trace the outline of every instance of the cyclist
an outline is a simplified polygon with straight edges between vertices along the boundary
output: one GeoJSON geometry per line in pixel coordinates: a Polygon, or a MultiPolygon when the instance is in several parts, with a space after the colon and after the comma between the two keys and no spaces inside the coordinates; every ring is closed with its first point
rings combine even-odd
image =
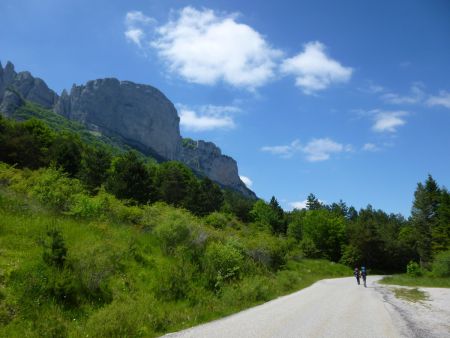
{"type": "Polygon", "coordinates": [[[354,275],[356,278],[358,285],[360,285],[360,273],[357,267],[355,267],[354,271],[354,275]]]}
{"type": "Polygon", "coordinates": [[[361,276],[363,280],[364,286],[367,287],[366,285],[366,281],[367,273],[365,266],[362,266],[361,269],[361,276]]]}

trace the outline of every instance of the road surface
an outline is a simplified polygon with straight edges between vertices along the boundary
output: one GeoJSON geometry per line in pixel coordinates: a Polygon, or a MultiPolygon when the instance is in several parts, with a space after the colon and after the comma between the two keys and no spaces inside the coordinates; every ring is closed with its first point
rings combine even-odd
{"type": "MultiPolygon", "coordinates": [[[[357,285],[355,278],[343,278],[322,280],[305,289],[238,313],[225,318],[182,331],[165,335],[170,338],[181,337],[222,337],[226,338],[241,337],[249,338],[280,337],[405,337],[423,336],[424,331],[415,331],[410,322],[402,313],[399,304],[394,305],[387,301],[390,287],[382,286],[376,283],[380,276],[368,276],[367,288],[357,285]]],[[[430,331],[426,336],[441,337],[441,334],[434,334],[430,331]]],[[[444,336],[450,337],[450,331],[446,331],[444,326],[444,336]]]]}

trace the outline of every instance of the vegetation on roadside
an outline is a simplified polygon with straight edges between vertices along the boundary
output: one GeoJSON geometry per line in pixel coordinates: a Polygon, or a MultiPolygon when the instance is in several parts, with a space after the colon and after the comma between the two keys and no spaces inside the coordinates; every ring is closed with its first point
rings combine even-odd
{"type": "Polygon", "coordinates": [[[395,296],[395,297],[411,302],[419,302],[424,301],[429,299],[429,297],[427,293],[416,288],[391,288],[395,296]]]}

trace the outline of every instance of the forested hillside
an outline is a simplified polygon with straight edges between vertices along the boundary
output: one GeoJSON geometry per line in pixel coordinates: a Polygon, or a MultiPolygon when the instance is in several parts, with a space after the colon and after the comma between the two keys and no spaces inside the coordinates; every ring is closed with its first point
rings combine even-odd
{"type": "Polygon", "coordinates": [[[325,206],[312,193],[308,198],[307,209],[285,212],[274,196],[269,202],[245,198],[238,193],[224,190],[207,178],[197,176],[185,166],[177,162],[159,163],[133,150],[118,147],[112,142],[100,139],[63,119],[46,122],[29,116],[23,111],[25,122],[0,118],[0,281],[0,335],[48,337],[73,336],[153,336],[221,316],[306,286],[321,278],[351,275],[350,267],[365,264],[370,272],[404,272],[407,266],[412,273],[428,273],[440,276],[449,276],[450,220],[450,193],[430,176],[417,185],[411,218],[386,213],[371,206],[358,210],[342,201],[325,206]]]}

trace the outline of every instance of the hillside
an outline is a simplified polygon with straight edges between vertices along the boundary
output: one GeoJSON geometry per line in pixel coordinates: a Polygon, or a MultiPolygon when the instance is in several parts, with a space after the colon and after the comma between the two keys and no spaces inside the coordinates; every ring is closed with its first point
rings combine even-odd
{"type": "Polygon", "coordinates": [[[213,319],[239,310],[306,286],[321,278],[350,275],[350,270],[344,266],[321,260],[302,259],[288,246],[286,241],[262,230],[257,226],[243,223],[232,215],[212,214],[204,218],[198,218],[186,211],[160,203],[144,206],[127,206],[103,190],[92,196],[87,195],[77,181],[54,169],[47,169],[31,172],[0,165],[0,336],[55,337],[124,337],[151,337],[213,319]]]}

